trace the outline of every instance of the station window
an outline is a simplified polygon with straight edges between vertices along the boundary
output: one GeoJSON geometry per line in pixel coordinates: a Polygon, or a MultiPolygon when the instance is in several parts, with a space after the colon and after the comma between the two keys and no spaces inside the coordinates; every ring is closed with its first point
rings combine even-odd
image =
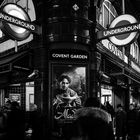
{"type": "Polygon", "coordinates": [[[140,53],[138,43],[136,40],[135,42],[130,45],[130,55],[134,58],[136,62],[140,65],[140,53]]]}
{"type": "Polygon", "coordinates": [[[105,105],[105,103],[108,101],[111,105],[112,103],[112,87],[107,85],[101,85],[101,103],[105,105]]]}
{"type": "Polygon", "coordinates": [[[114,7],[109,0],[104,0],[104,3],[103,1],[102,6],[99,13],[100,13],[99,16],[99,21],[98,19],[99,24],[103,26],[105,28],[107,28],[113,20],[114,19],[118,16],[118,15],[114,7]]]}
{"type": "Polygon", "coordinates": [[[26,94],[25,101],[26,99],[26,111],[32,111],[34,106],[34,82],[33,81],[31,82],[26,82],[25,92],[26,94]]]}

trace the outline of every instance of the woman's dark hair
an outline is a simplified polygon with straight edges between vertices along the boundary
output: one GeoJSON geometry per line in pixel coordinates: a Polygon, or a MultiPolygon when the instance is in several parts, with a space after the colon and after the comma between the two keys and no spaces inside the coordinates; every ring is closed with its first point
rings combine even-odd
{"type": "Polygon", "coordinates": [[[71,82],[71,80],[69,76],[67,75],[61,75],[58,80],[60,83],[63,79],[67,79],[70,84],[71,82]]]}

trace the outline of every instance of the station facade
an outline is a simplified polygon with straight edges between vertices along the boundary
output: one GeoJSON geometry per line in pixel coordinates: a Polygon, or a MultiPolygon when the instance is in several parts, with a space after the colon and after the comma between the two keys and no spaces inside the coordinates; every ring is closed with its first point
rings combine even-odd
{"type": "MultiPolygon", "coordinates": [[[[58,85],[58,80],[61,75],[66,74],[72,79],[71,88],[76,91],[80,97],[83,105],[87,97],[95,96],[100,98],[102,105],[108,100],[113,106],[116,109],[117,104],[121,103],[127,111],[129,104],[134,102],[138,104],[140,103],[140,98],[139,94],[140,90],[140,58],[139,47],[137,39],[134,40],[130,43],[124,46],[118,46],[114,44],[108,39],[103,39],[99,41],[96,36],[96,33],[101,30],[107,29],[108,27],[115,18],[119,16],[115,8],[109,0],[104,0],[99,3],[93,3],[86,0],[68,1],[70,0],[52,1],[44,2],[47,8],[44,8],[43,1],[40,5],[30,1],[28,4],[26,0],[17,2],[10,1],[4,4],[11,3],[11,2],[22,7],[26,3],[25,7],[30,7],[29,10],[25,8],[30,18],[32,23],[39,24],[42,28],[42,34],[40,35],[32,33],[29,34],[25,40],[17,40],[1,30],[0,55],[0,105],[3,106],[7,99],[18,101],[25,111],[31,111],[32,105],[36,104],[43,117],[43,135],[47,137],[54,131],[54,124],[55,110],[53,106],[53,100],[56,92],[54,92],[58,85]],[[38,9],[43,9],[42,11],[38,9]]],[[[57,121],[62,127],[62,123],[69,123],[72,119],[75,109],[69,109],[65,108],[57,117],[57,121]]],[[[13,29],[21,28],[14,25],[10,25],[13,29]]],[[[22,32],[26,31],[22,27],[22,32]]],[[[59,133],[62,129],[58,129],[59,133]]]]}

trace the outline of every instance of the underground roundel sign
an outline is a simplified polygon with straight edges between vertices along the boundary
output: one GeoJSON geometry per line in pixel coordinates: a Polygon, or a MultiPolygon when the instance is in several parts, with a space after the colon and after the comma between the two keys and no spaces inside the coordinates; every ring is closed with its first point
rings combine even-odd
{"type": "Polygon", "coordinates": [[[107,33],[109,34],[118,33],[118,35],[111,36],[110,35],[109,40],[116,45],[121,46],[128,44],[133,41],[136,37],[138,33],[138,31],[136,31],[139,25],[133,25],[138,22],[137,21],[133,16],[132,16],[128,14],[123,14],[125,15],[121,15],[117,17],[117,18],[113,20],[109,28],[112,29],[110,28],[114,28],[119,27],[119,28],[111,30],[112,31],[107,33]]]}
{"type": "Polygon", "coordinates": [[[11,3],[4,5],[1,10],[0,17],[0,18],[2,21],[2,31],[7,34],[12,38],[16,40],[23,40],[27,38],[30,34],[30,30],[25,29],[30,27],[30,23],[31,21],[28,15],[24,9],[18,5],[11,3]]]}

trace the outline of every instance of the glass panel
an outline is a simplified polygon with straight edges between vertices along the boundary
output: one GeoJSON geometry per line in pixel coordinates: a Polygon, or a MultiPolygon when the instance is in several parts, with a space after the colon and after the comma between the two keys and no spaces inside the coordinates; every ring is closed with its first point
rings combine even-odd
{"type": "Polygon", "coordinates": [[[105,6],[104,11],[104,17],[106,17],[102,20],[104,20],[104,27],[107,27],[109,24],[109,12],[105,6]]]}
{"type": "Polygon", "coordinates": [[[114,7],[111,3],[110,1],[106,0],[105,0],[102,5],[102,6],[100,10],[99,23],[101,25],[105,28],[107,28],[115,17],[117,17],[117,13],[114,7]]]}
{"type": "Polygon", "coordinates": [[[57,128],[56,125],[59,127],[60,125],[61,127],[63,123],[68,123],[72,121],[73,119],[74,114],[77,109],[82,107],[86,94],[86,68],[85,66],[69,65],[53,65],[52,70],[52,78],[53,84],[52,89],[53,95],[53,110],[54,124],[54,128],[57,128]]]}
{"type": "Polygon", "coordinates": [[[34,103],[34,82],[27,82],[26,85],[26,100],[25,98],[26,102],[26,111],[33,111],[34,103]]]}
{"type": "Polygon", "coordinates": [[[21,95],[19,94],[11,94],[11,92],[9,95],[9,99],[13,102],[14,101],[18,102],[20,105],[21,101],[21,95]]]}

